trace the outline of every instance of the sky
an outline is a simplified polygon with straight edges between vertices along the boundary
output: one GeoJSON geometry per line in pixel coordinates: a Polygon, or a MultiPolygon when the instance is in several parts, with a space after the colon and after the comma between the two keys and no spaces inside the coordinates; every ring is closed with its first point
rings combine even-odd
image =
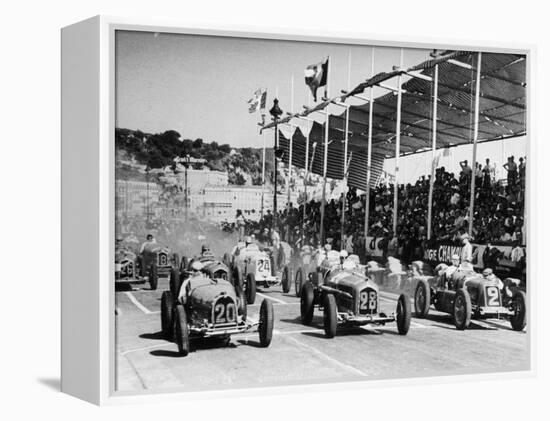
{"type": "MultiPolygon", "coordinates": [[[[247,102],[258,88],[268,88],[267,109],[271,108],[276,91],[283,111],[300,111],[303,105],[314,104],[310,92],[304,81],[304,69],[308,65],[320,62],[325,56],[330,56],[329,95],[335,96],[348,87],[348,73],[351,88],[371,76],[372,47],[302,42],[125,31],[117,31],[116,42],[116,126],[156,133],[174,129],[185,138],[201,138],[208,142],[227,143],[235,147],[253,146],[260,147],[263,142],[259,135],[259,113],[249,114],[247,102]],[[294,76],[294,90],[290,89],[294,76]]],[[[391,70],[393,65],[400,65],[400,48],[375,47],[374,52],[375,61],[374,73],[391,70]]],[[[407,67],[429,59],[429,50],[403,49],[403,65],[407,67]]],[[[342,112],[341,108],[336,107],[332,112],[342,112]]],[[[380,89],[374,96],[386,93],[380,89]]],[[[359,100],[352,100],[350,104],[357,104],[359,100]]]]}

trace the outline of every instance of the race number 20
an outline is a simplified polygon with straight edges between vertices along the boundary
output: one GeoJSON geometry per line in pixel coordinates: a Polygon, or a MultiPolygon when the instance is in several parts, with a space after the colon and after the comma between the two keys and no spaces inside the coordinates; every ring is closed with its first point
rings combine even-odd
{"type": "Polygon", "coordinates": [[[214,316],[216,324],[223,323],[232,323],[236,321],[236,310],[234,302],[218,302],[214,308],[214,316]]]}

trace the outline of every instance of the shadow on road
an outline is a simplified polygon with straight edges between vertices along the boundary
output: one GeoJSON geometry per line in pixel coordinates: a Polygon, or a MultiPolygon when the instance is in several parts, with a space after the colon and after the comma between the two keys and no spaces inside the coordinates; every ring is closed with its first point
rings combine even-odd
{"type": "Polygon", "coordinates": [[[151,333],[147,333],[139,335],[139,337],[144,339],[159,340],[164,340],[166,339],[164,336],[162,331],[157,331],[159,332],[151,333]]]}
{"type": "Polygon", "coordinates": [[[160,349],[158,350],[154,350],[149,353],[153,356],[161,357],[180,358],[182,357],[179,353],[178,351],[160,349]]]}
{"type": "Polygon", "coordinates": [[[60,378],[54,377],[50,377],[52,378],[40,378],[36,379],[38,383],[39,383],[47,387],[52,390],[59,392],[61,389],[61,383],[60,378]]]}

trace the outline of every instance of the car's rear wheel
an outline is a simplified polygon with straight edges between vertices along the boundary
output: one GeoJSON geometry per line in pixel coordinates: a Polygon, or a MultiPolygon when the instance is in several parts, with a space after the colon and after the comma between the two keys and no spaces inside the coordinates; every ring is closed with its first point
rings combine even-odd
{"type": "Polygon", "coordinates": [[[336,335],[337,319],[337,312],[336,301],[334,295],[330,294],[326,294],[323,301],[324,313],[324,326],[325,336],[328,338],[332,338],[336,335]]]}
{"type": "Polygon", "coordinates": [[[179,267],[180,273],[181,273],[185,272],[188,268],[188,259],[186,256],[182,256],[180,261],[180,265],[179,267]]]}
{"type": "Polygon", "coordinates": [[[243,321],[245,321],[247,316],[247,305],[246,298],[243,292],[241,291],[237,293],[237,294],[239,302],[239,313],[242,317],[243,321]]]}
{"type": "Polygon", "coordinates": [[[152,290],[156,290],[158,286],[158,276],[157,267],[154,263],[150,268],[149,273],[149,279],[150,289],[152,290]]]}
{"type": "Polygon", "coordinates": [[[302,324],[306,325],[310,325],[312,321],[313,317],[314,305],[314,292],[312,284],[310,282],[306,282],[302,287],[300,298],[300,302],[301,320],[302,324]]]}
{"type": "Polygon", "coordinates": [[[411,309],[410,298],[405,294],[401,294],[399,297],[396,310],[396,320],[398,331],[400,335],[406,335],[410,329],[411,319],[411,309]]]}
{"type": "Polygon", "coordinates": [[[178,253],[173,253],[172,258],[173,264],[173,268],[179,268],[180,266],[180,257],[178,253]]]}
{"type": "Polygon", "coordinates": [[[465,288],[461,288],[457,290],[453,305],[453,321],[457,329],[462,330],[466,329],[470,325],[471,315],[472,309],[470,296],[468,292],[465,288]]]}
{"type": "Polygon", "coordinates": [[[254,304],[256,295],[256,283],[255,276],[253,273],[249,273],[248,275],[247,273],[246,284],[246,288],[245,288],[247,303],[250,304],[254,304]]]}
{"type": "Polygon", "coordinates": [[[289,267],[285,265],[282,272],[282,287],[283,293],[287,293],[290,291],[291,277],[290,271],[289,267]]]}
{"type": "Polygon", "coordinates": [[[179,353],[183,356],[188,355],[190,346],[189,339],[189,331],[187,321],[187,317],[184,306],[180,305],[176,305],[173,310],[174,316],[174,335],[178,348],[179,353]]]}
{"type": "Polygon", "coordinates": [[[301,267],[296,271],[295,278],[295,293],[297,297],[300,297],[303,281],[304,283],[305,275],[305,270],[301,267]]]}
{"type": "Polygon", "coordinates": [[[512,298],[512,307],[514,314],[510,317],[510,321],[512,328],[516,331],[520,331],[524,329],[526,325],[526,297],[525,292],[519,290],[515,292],[512,298]]]}
{"type": "Polygon", "coordinates": [[[173,268],[170,273],[169,285],[171,294],[174,299],[177,299],[181,285],[180,273],[178,269],[173,268]]]}
{"type": "Polygon", "coordinates": [[[237,266],[236,266],[233,272],[233,279],[234,287],[239,291],[244,291],[244,282],[242,273],[239,267],[237,266]]]}
{"type": "Polygon", "coordinates": [[[424,279],[419,279],[415,292],[414,300],[415,310],[415,316],[419,318],[425,318],[428,314],[430,306],[430,288],[428,282],[424,279]]]}
{"type": "Polygon", "coordinates": [[[164,338],[168,340],[173,340],[173,335],[174,329],[172,316],[173,314],[174,300],[173,296],[170,291],[164,291],[161,297],[161,327],[162,333],[164,338]]]}
{"type": "Polygon", "coordinates": [[[271,344],[274,320],[274,316],[273,305],[270,300],[264,299],[261,304],[259,318],[259,326],[258,328],[260,344],[263,347],[267,347],[271,344]]]}

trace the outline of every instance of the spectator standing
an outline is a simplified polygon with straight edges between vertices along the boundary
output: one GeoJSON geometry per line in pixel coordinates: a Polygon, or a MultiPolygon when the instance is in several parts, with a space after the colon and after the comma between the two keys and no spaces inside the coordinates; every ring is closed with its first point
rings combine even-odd
{"type": "Polygon", "coordinates": [[[240,209],[239,208],[236,212],[236,225],[238,230],[239,240],[239,241],[243,241],[245,234],[245,229],[246,221],[240,209]]]}
{"type": "Polygon", "coordinates": [[[514,186],[516,184],[517,176],[518,176],[517,165],[514,161],[514,156],[510,156],[507,163],[503,165],[503,168],[505,168],[507,172],[507,179],[508,187],[514,186]]]}

